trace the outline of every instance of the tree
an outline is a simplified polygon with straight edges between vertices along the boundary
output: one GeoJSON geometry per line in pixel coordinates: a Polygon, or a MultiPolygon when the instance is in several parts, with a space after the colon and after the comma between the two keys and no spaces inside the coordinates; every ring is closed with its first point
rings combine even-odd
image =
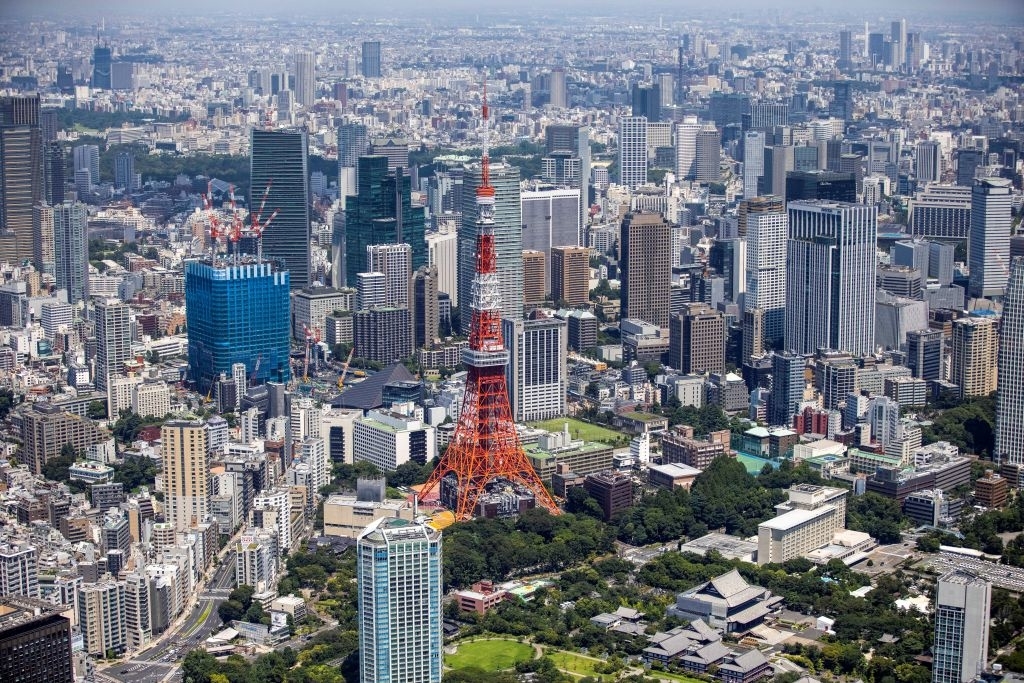
{"type": "Polygon", "coordinates": [[[0,420],[4,419],[10,411],[17,403],[15,395],[11,389],[0,389],[0,420]]]}
{"type": "Polygon", "coordinates": [[[94,400],[89,403],[87,407],[87,417],[96,420],[106,419],[107,415],[107,407],[105,402],[98,400],[94,400]]]}

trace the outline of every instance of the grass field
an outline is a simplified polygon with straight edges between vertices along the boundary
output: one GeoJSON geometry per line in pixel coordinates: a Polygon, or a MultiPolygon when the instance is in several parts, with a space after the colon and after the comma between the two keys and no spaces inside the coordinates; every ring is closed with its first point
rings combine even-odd
{"type": "Polygon", "coordinates": [[[610,445],[624,445],[629,443],[629,435],[600,426],[592,424],[575,419],[566,417],[533,423],[532,426],[557,433],[564,429],[564,424],[568,422],[570,435],[575,439],[580,439],[590,442],[598,442],[610,445]]]}
{"type": "Polygon", "coordinates": [[[460,644],[456,652],[445,657],[445,665],[456,670],[472,667],[482,669],[486,671],[495,672],[513,668],[516,664],[533,658],[533,649],[530,645],[506,639],[495,639],[493,640],[479,640],[460,644]]]}
{"type": "Polygon", "coordinates": [[[580,677],[590,676],[602,681],[611,681],[615,677],[605,674],[597,674],[594,669],[595,665],[602,662],[597,659],[591,658],[565,651],[548,651],[544,654],[549,657],[561,671],[580,677]]]}
{"type": "Polygon", "coordinates": [[[650,677],[670,681],[678,681],[682,683],[704,683],[699,679],[689,677],[679,674],[653,670],[644,674],[650,677]]]}

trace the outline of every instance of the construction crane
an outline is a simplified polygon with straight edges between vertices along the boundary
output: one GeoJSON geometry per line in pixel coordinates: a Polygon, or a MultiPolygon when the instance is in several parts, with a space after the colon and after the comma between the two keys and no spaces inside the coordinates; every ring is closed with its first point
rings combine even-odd
{"type": "Polygon", "coordinates": [[[250,376],[249,383],[249,387],[254,386],[257,378],[259,368],[261,364],[262,358],[262,352],[257,358],[250,376]]]}
{"type": "Polygon", "coordinates": [[[340,389],[344,387],[344,381],[347,375],[349,368],[354,352],[354,346],[350,351],[345,362],[343,366],[342,372],[339,377],[337,383],[338,388],[340,389]]]}
{"type": "Polygon", "coordinates": [[[208,182],[206,195],[202,195],[203,205],[203,209],[206,214],[210,224],[211,250],[216,253],[217,242],[218,238],[224,235],[221,232],[218,217],[212,206],[212,180],[208,182]]]}
{"type": "Polygon", "coordinates": [[[257,243],[257,262],[262,262],[262,237],[264,232],[281,210],[276,208],[265,222],[262,219],[263,214],[273,181],[272,177],[264,189],[258,209],[254,212],[250,213],[251,224],[249,229],[256,239],[257,243]]]}
{"type": "Polygon", "coordinates": [[[313,331],[307,326],[303,324],[305,336],[305,350],[302,380],[304,384],[309,382],[308,373],[311,345],[313,340],[313,331]]]}

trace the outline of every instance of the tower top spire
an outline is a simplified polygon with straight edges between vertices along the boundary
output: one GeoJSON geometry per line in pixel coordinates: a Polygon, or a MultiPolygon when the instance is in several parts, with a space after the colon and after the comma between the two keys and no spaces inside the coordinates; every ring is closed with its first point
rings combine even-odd
{"type": "Polygon", "coordinates": [[[476,192],[478,199],[486,197],[493,198],[495,194],[495,189],[490,185],[489,152],[489,108],[487,100],[487,80],[485,75],[483,83],[483,95],[481,115],[483,125],[482,138],[482,157],[481,161],[482,169],[482,181],[476,192]]]}

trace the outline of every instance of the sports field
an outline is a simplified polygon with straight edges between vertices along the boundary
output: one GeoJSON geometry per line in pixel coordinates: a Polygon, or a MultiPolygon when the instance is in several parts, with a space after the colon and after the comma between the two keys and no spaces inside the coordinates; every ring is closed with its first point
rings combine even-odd
{"type": "Polygon", "coordinates": [[[491,672],[495,672],[513,668],[516,664],[533,658],[534,650],[530,645],[512,640],[502,639],[489,639],[472,641],[459,644],[456,652],[445,656],[445,665],[452,669],[476,668],[491,672]]]}
{"type": "Polygon", "coordinates": [[[580,439],[590,442],[598,442],[616,446],[629,444],[629,435],[597,425],[566,417],[567,418],[559,418],[533,423],[532,426],[553,432],[559,432],[563,431],[565,423],[568,423],[570,435],[573,439],[580,439]]]}

